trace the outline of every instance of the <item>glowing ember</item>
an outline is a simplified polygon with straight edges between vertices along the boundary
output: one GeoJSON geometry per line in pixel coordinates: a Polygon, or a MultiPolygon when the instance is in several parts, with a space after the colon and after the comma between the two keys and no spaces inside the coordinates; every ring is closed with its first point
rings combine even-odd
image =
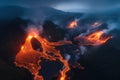
{"type": "Polygon", "coordinates": [[[43,58],[49,60],[58,60],[64,64],[64,68],[61,71],[61,76],[60,80],[65,80],[66,74],[69,70],[70,69],[69,66],[68,61],[64,59],[63,58],[60,53],[60,51],[56,50],[55,47],[58,46],[66,44],[70,44],[72,43],[68,41],[56,42],[49,42],[45,39],[44,39],[34,32],[29,32],[28,36],[23,46],[22,46],[20,51],[19,52],[16,56],[15,60],[15,64],[20,67],[23,67],[29,70],[34,76],[34,80],[43,80],[45,79],[41,76],[37,74],[39,74],[39,70],[41,69],[40,62],[41,62],[41,58],[43,58]],[[43,49],[43,51],[41,52],[37,51],[32,48],[31,41],[32,38],[35,38],[40,42],[43,49]],[[50,54],[51,52],[52,54],[52,55],[50,54]]]}
{"type": "Polygon", "coordinates": [[[80,39],[79,41],[80,41],[82,45],[93,45],[94,46],[103,44],[107,42],[111,37],[112,36],[104,37],[103,36],[104,32],[102,31],[97,31],[87,36],[83,36],[85,37],[81,36],[74,38],[77,39],[75,40],[80,39]],[[81,42],[81,39],[85,39],[83,41],[85,42],[81,42]]]}
{"type": "Polygon", "coordinates": [[[68,27],[69,28],[71,29],[76,27],[78,24],[78,20],[76,19],[70,23],[68,27]]]}

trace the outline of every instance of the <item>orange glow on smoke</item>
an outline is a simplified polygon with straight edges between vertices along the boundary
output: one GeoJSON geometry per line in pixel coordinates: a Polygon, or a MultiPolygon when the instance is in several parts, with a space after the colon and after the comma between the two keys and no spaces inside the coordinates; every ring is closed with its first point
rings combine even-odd
{"type": "Polygon", "coordinates": [[[67,27],[71,29],[76,27],[78,24],[78,22],[76,18],[74,21],[70,22],[69,26],[67,27]]]}
{"type": "Polygon", "coordinates": [[[25,42],[21,48],[21,49],[18,54],[17,54],[15,59],[15,63],[17,66],[25,68],[29,70],[34,76],[34,80],[44,80],[44,79],[40,74],[39,76],[39,71],[41,68],[40,61],[41,63],[41,58],[42,58],[53,61],[58,60],[64,64],[64,68],[62,69],[60,73],[61,75],[61,76],[60,80],[65,80],[66,76],[66,74],[70,69],[69,65],[67,60],[63,59],[63,58],[60,53],[60,51],[56,50],[55,47],[58,46],[66,44],[71,44],[71,42],[67,41],[52,42],[48,42],[48,41],[37,34],[38,33],[33,32],[29,32],[25,42]],[[43,50],[42,52],[37,51],[32,48],[31,40],[32,38],[36,38],[39,42],[40,44],[41,42],[41,48],[42,46],[43,50]],[[52,52],[52,56],[51,54],[52,52]]]}

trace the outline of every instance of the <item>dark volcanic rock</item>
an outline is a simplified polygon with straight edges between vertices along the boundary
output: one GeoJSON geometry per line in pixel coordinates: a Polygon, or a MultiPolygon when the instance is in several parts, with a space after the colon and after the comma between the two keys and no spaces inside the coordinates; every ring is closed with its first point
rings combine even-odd
{"type": "Polygon", "coordinates": [[[65,31],[59,27],[59,26],[55,24],[51,21],[45,21],[43,25],[43,36],[49,40],[50,41],[56,41],[63,40],[65,36],[65,31]]]}

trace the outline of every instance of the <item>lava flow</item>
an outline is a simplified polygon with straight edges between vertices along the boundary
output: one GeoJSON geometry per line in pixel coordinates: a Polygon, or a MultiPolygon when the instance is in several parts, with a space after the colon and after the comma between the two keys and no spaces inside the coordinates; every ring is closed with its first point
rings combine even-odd
{"type": "Polygon", "coordinates": [[[21,48],[21,49],[17,55],[16,54],[15,62],[16,66],[25,68],[29,70],[34,76],[34,80],[43,80],[45,79],[41,76],[43,75],[39,75],[39,71],[41,68],[40,62],[42,61],[41,58],[45,58],[44,59],[53,61],[58,60],[64,64],[64,68],[61,70],[60,75],[61,73],[61,78],[58,80],[65,80],[66,76],[66,74],[70,69],[69,65],[67,60],[63,59],[63,58],[60,53],[60,51],[56,50],[55,47],[58,46],[66,44],[71,44],[71,42],[69,41],[65,41],[53,42],[49,42],[45,39],[40,36],[34,32],[30,32],[29,31],[28,36],[25,42],[21,48]],[[41,48],[42,46],[43,50],[42,52],[34,50],[32,47],[31,40],[32,38],[36,38],[39,42],[40,44],[41,42],[41,48]],[[51,54],[52,52],[52,56],[51,54]]]}
{"type": "MultiPolygon", "coordinates": [[[[60,78],[57,80],[66,80],[67,78],[67,74],[66,74],[70,69],[70,67],[68,61],[63,58],[59,50],[56,49],[56,46],[59,46],[67,44],[72,44],[71,41],[62,41],[54,42],[50,42],[40,36],[39,37],[39,33],[33,29],[33,31],[29,31],[28,33],[28,37],[27,37],[25,42],[21,48],[21,49],[17,55],[16,54],[15,62],[16,66],[25,68],[29,70],[34,76],[34,80],[44,80],[43,76],[39,74],[39,70],[41,70],[42,66],[41,68],[40,62],[41,62],[43,58],[47,60],[53,61],[58,60],[64,64],[63,69],[60,70],[60,78]],[[33,49],[31,42],[31,41],[33,38],[37,39],[41,45],[42,49],[42,51],[38,51],[33,49]]],[[[111,37],[112,36],[103,37],[104,32],[102,31],[97,31],[93,33],[85,36],[79,36],[74,39],[79,40],[80,45],[90,45],[94,46],[103,44],[108,41],[111,37]],[[83,39],[82,41],[84,42],[81,42],[81,40],[82,38],[83,39]]]]}
{"type": "Polygon", "coordinates": [[[111,37],[112,36],[103,37],[104,32],[102,31],[97,31],[93,33],[86,36],[79,36],[75,38],[75,40],[79,40],[79,43],[82,45],[90,45],[95,46],[103,44],[107,42],[111,37]],[[82,39],[84,40],[81,40],[82,39]]]}
{"type": "Polygon", "coordinates": [[[102,37],[104,33],[103,31],[97,31],[87,36],[86,39],[92,43],[95,43],[90,45],[99,45],[103,44],[108,41],[111,37],[111,36],[106,37],[102,37]]]}
{"type": "Polygon", "coordinates": [[[68,28],[73,29],[71,28],[75,28],[78,24],[78,20],[76,18],[74,21],[70,22],[70,25],[69,23],[68,28]]]}

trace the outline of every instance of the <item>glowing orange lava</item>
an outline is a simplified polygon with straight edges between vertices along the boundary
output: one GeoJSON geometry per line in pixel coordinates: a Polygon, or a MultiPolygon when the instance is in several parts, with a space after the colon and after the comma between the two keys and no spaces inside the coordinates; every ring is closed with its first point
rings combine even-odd
{"type": "Polygon", "coordinates": [[[60,80],[65,80],[66,77],[63,73],[62,71],[61,74],[60,80]]]}
{"type": "Polygon", "coordinates": [[[71,29],[76,27],[78,24],[78,20],[76,19],[70,23],[68,27],[69,28],[71,29]]]}
{"type": "Polygon", "coordinates": [[[102,31],[97,31],[89,35],[82,37],[84,36],[76,37],[75,39],[83,39],[84,43],[83,41],[82,43],[81,40],[78,41],[81,42],[81,44],[84,45],[90,45],[95,46],[100,45],[105,43],[111,38],[113,38],[111,36],[103,37],[104,32],[102,31]]]}
{"type": "Polygon", "coordinates": [[[49,42],[45,39],[40,36],[34,32],[29,32],[28,36],[25,42],[21,48],[21,49],[18,54],[17,54],[15,59],[15,63],[17,66],[25,68],[29,70],[34,76],[34,80],[44,80],[44,79],[40,74],[39,76],[39,71],[41,68],[40,61],[41,63],[41,58],[42,58],[53,61],[56,60],[58,60],[64,64],[64,68],[62,69],[60,73],[61,73],[61,77],[60,80],[65,80],[66,74],[69,70],[70,68],[67,60],[63,59],[63,58],[60,53],[60,51],[56,50],[55,47],[58,46],[66,44],[71,44],[71,42],[67,41],[51,42],[49,42]],[[35,38],[40,42],[43,49],[43,51],[41,52],[37,51],[32,48],[31,39],[34,38],[35,38]],[[52,56],[51,54],[52,52],[52,56]]]}
{"type": "MultiPolygon", "coordinates": [[[[33,29],[29,31],[28,32],[28,37],[27,37],[25,42],[22,46],[21,49],[16,56],[15,61],[16,66],[25,68],[29,70],[34,76],[34,80],[44,80],[44,78],[39,73],[39,71],[41,68],[40,62],[42,61],[41,58],[43,58],[47,60],[53,61],[58,60],[64,64],[63,69],[61,69],[60,73],[61,77],[57,80],[66,80],[67,76],[66,74],[70,69],[70,67],[68,61],[63,58],[60,52],[60,51],[55,48],[56,46],[60,46],[66,44],[72,44],[71,41],[62,41],[54,42],[50,42],[40,36],[38,32],[34,31],[34,29],[33,29]],[[31,42],[31,41],[33,38],[37,39],[41,44],[42,50],[41,52],[33,49],[31,42]]],[[[102,31],[97,31],[93,33],[84,37],[77,37],[79,38],[83,38],[89,42],[90,43],[82,43],[84,46],[84,44],[87,45],[99,45],[104,43],[110,39],[111,38],[110,36],[108,37],[103,38],[102,35],[103,37],[104,32],[102,31]]],[[[76,21],[70,24],[72,25],[69,26],[75,26],[77,25],[76,21]]]]}
{"type": "Polygon", "coordinates": [[[102,31],[97,31],[87,36],[86,39],[91,42],[95,44],[92,45],[99,45],[103,44],[108,41],[111,37],[110,36],[108,37],[103,38],[102,35],[105,33],[102,31]]]}

